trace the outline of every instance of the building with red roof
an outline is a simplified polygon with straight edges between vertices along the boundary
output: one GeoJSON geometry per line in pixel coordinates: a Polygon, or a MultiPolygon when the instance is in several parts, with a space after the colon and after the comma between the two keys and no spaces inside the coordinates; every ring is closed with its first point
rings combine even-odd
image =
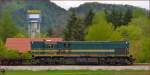
{"type": "Polygon", "coordinates": [[[63,38],[8,38],[6,41],[6,47],[10,49],[14,49],[18,51],[19,52],[27,52],[31,50],[31,46],[29,45],[31,45],[31,41],[40,41],[47,40],[49,42],[58,42],[63,41],[63,38]]]}

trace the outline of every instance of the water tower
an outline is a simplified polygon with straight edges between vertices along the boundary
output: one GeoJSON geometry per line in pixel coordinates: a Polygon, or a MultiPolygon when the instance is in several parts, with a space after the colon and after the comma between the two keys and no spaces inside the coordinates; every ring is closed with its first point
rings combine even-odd
{"type": "Polygon", "coordinates": [[[28,26],[28,34],[30,38],[36,38],[40,37],[40,31],[41,17],[41,10],[31,9],[33,10],[27,10],[28,16],[27,14],[28,26]]]}

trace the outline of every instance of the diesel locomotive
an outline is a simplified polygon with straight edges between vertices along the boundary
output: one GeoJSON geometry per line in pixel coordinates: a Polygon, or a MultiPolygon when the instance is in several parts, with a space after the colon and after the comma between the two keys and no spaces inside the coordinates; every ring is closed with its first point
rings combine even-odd
{"type": "Polygon", "coordinates": [[[127,41],[68,41],[56,42],[38,41],[34,41],[32,42],[31,43],[31,52],[33,56],[32,60],[33,62],[32,64],[53,65],[67,65],[65,64],[74,65],[129,65],[133,64],[135,59],[132,56],[129,52],[129,42],[127,41]]]}

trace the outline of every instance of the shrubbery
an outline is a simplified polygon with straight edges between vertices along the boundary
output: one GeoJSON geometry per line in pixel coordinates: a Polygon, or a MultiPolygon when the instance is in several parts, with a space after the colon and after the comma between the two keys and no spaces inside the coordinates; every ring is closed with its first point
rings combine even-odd
{"type": "Polygon", "coordinates": [[[0,44],[0,58],[4,59],[2,58],[9,59],[31,59],[32,56],[31,53],[28,52],[24,53],[20,53],[16,51],[18,50],[11,49],[7,49],[1,41],[0,44]]]}

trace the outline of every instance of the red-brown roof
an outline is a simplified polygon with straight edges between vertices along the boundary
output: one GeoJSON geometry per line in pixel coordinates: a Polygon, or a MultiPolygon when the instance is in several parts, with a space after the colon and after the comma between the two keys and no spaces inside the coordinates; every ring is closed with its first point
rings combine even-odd
{"type": "Polygon", "coordinates": [[[50,42],[56,42],[63,41],[63,39],[61,38],[8,38],[6,41],[6,47],[12,49],[14,49],[20,52],[26,52],[31,50],[30,42],[33,41],[39,41],[48,40],[50,42]]]}

